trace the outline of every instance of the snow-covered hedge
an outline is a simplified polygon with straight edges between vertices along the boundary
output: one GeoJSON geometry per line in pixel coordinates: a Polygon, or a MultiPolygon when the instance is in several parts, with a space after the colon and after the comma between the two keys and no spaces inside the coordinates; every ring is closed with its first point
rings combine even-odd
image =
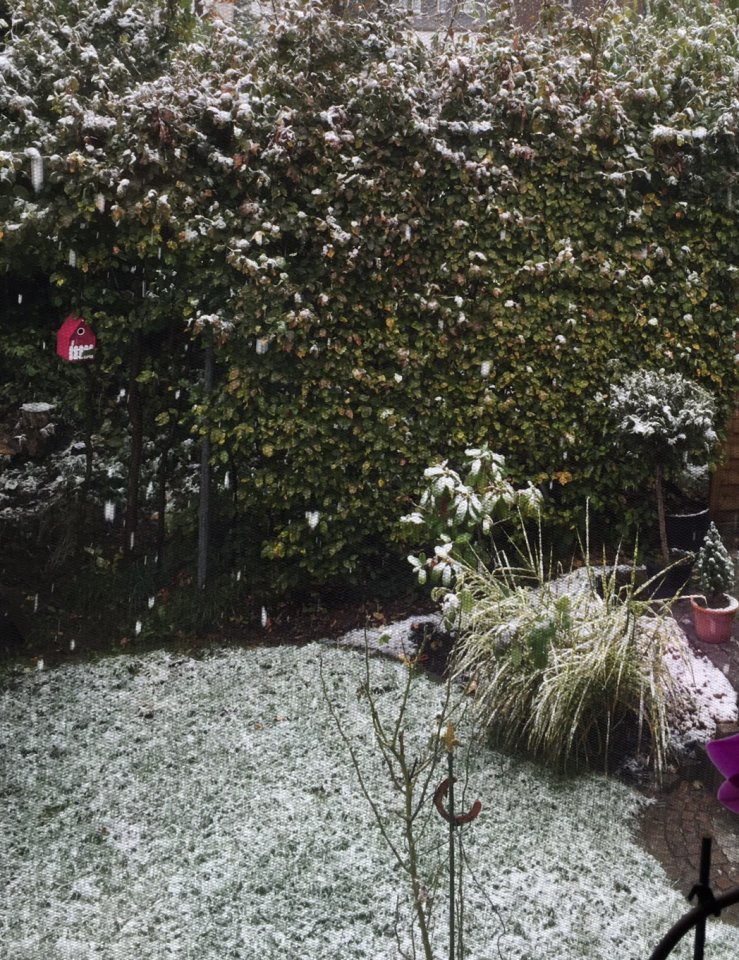
{"type": "MultiPolygon", "coordinates": [[[[429,51],[390,17],[336,21],[317,0],[287,5],[273,31],[243,40],[223,29],[177,49],[161,76],[105,91],[105,74],[85,46],[75,56],[96,81],[75,89],[67,60],[34,59],[25,38],[48,30],[42,19],[3,37],[0,104],[1,262],[21,273],[31,251],[52,276],[58,313],[77,305],[97,324],[101,383],[123,376],[134,331],[139,331],[148,430],[156,434],[179,416],[167,386],[193,379],[188,335],[206,332],[216,339],[219,379],[211,402],[187,409],[186,422],[211,433],[216,461],[237,467],[243,507],[270,522],[261,547],[273,581],[320,580],[355,570],[390,537],[395,518],[412,501],[422,467],[487,441],[505,454],[514,473],[552,483],[558,521],[569,525],[585,501],[633,520],[595,395],[610,381],[614,359],[681,373],[712,389],[721,423],[738,382],[733,361],[737,279],[735,190],[738,56],[737,13],[703,1],[663,3],[654,17],[616,9],[587,23],[567,17],[527,35],[499,16],[468,47],[461,41],[429,51]]],[[[36,336],[49,335],[50,317],[31,318],[36,336]]]]}

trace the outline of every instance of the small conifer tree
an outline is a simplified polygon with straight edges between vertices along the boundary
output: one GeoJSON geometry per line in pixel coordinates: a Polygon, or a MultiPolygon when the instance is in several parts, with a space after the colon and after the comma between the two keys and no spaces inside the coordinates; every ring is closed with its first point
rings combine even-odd
{"type": "Polygon", "coordinates": [[[696,567],[699,578],[700,586],[706,597],[707,607],[721,607],[721,596],[725,594],[732,588],[734,581],[734,565],[727,549],[721,539],[718,529],[712,521],[697,556],[696,567]]]}

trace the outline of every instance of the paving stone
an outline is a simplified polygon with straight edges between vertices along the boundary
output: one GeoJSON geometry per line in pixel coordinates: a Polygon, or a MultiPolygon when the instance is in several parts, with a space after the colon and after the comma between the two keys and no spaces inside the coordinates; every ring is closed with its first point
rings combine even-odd
{"type": "MultiPolygon", "coordinates": [[[[660,863],[678,890],[686,895],[697,881],[702,838],[709,835],[713,838],[711,884],[717,893],[726,891],[739,883],[739,818],[726,811],[718,802],[715,795],[721,780],[710,763],[701,772],[702,780],[695,777],[695,767],[676,772],[677,782],[663,792],[649,793],[656,802],[645,807],[640,824],[640,839],[644,846],[660,863]]],[[[702,644],[695,638],[688,601],[680,601],[673,610],[694,649],[724,671],[735,688],[739,688],[739,618],[735,622],[733,639],[726,644],[716,645],[702,644]]],[[[739,909],[730,909],[721,916],[724,921],[739,926],[739,909]]],[[[718,735],[725,736],[738,731],[739,725],[721,727],[718,735]]]]}

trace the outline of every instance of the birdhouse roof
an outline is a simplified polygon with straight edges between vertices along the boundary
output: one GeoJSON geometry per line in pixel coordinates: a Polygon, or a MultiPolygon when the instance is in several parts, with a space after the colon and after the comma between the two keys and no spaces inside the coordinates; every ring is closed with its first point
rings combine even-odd
{"type": "Polygon", "coordinates": [[[71,334],[79,325],[87,326],[87,322],[81,317],[74,314],[70,314],[65,319],[59,331],[60,334],[71,334]]]}

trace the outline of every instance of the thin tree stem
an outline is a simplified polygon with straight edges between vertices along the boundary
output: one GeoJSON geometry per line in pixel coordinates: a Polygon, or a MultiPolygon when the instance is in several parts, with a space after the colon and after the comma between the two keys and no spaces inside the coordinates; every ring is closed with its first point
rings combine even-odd
{"type": "Polygon", "coordinates": [[[660,466],[657,466],[655,473],[655,488],[659,530],[661,552],[665,564],[669,565],[669,548],[667,538],[664,500],[662,471],[660,466]]]}

